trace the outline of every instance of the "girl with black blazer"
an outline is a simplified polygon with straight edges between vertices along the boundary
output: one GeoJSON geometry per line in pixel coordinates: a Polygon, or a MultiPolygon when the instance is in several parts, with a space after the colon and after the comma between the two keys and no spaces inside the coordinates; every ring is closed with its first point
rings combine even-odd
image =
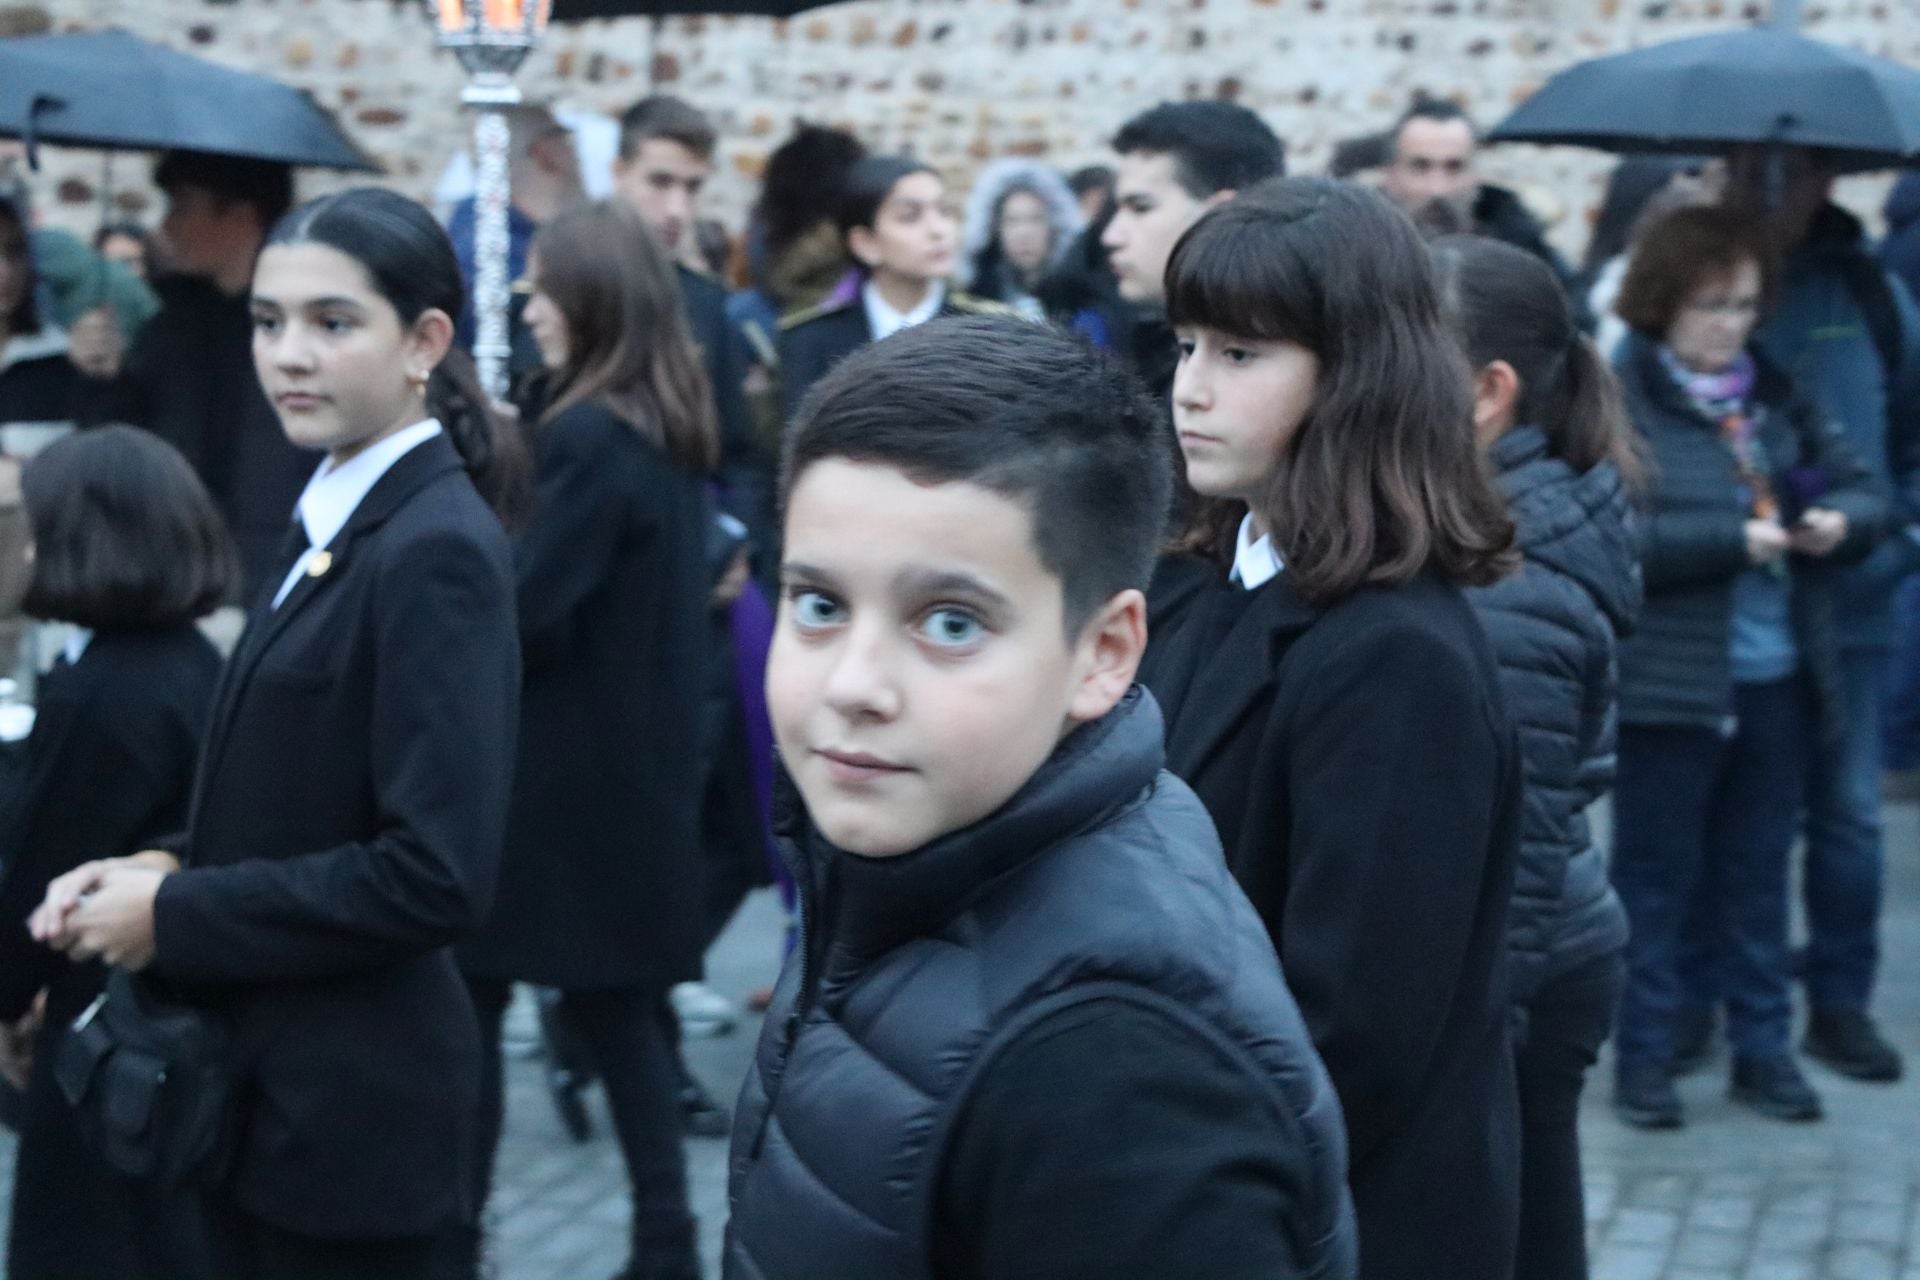
{"type": "Polygon", "coordinates": [[[1615,381],[1597,349],[1580,331],[1561,280],[1533,254],[1482,236],[1446,236],[1433,246],[1448,309],[1475,371],[1474,426],[1515,522],[1522,566],[1505,580],[1468,593],[1495,653],[1519,737],[1525,784],[1521,845],[1507,936],[1522,1128],[1520,1232],[1515,1274],[1530,1280],[1584,1280],[1589,1273],[1577,1115],[1585,1079],[1613,1025],[1624,981],[1627,920],[1587,821],[1586,809],[1612,787],[1615,749],[1616,635],[1630,630],[1640,609],[1641,582],[1628,485],[1641,472],[1615,381]]]}
{"type": "Polygon", "coordinates": [[[15,1280],[171,1280],[203,1274],[191,1200],[119,1175],[84,1144],[50,1068],[68,1027],[102,989],[102,965],[69,960],[30,939],[25,923],[54,879],[93,859],[129,854],[184,828],[193,772],[220,659],[193,622],[222,604],[239,570],[218,511],[185,460],[160,439],[126,426],[110,426],[57,442],[38,455],[23,474],[23,493],[35,552],[25,604],[28,614],[78,628],[39,687],[37,713],[18,784],[0,812],[0,1057],[26,1077],[27,1102],[14,1174],[11,1226],[4,1272],[15,1280]]]}
{"type": "Polygon", "coordinates": [[[701,942],[701,807],[707,758],[705,694],[711,670],[708,541],[713,522],[705,481],[719,450],[708,388],[685,326],[672,265],[635,212],[614,201],[576,209],[544,225],[529,254],[532,295],[523,314],[551,373],[534,438],[538,481],[535,505],[514,549],[525,676],[519,757],[501,876],[500,909],[463,953],[490,1060],[482,1102],[478,1210],[485,1197],[501,1120],[498,1034],[514,980],[560,989],[563,1021],[583,1041],[605,1090],[634,1191],[630,1277],[697,1277],[694,1228],[688,1204],[669,989],[698,961],[701,942]]]}
{"type": "Polygon", "coordinates": [[[1167,562],[1156,581],[1145,679],[1168,715],[1168,766],[1192,786],[1213,815],[1235,873],[1266,921],[1292,989],[1345,1108],[1363,1275],[1387,1280],[1497,1279],[1512,1275],[1517,1192],[1516,1115],[1506,992],[1505,929],[1519,817],[1519,760],[1493,657],[1461,586],[1490,583],[1511,564],[1512,528],[1473,448],[1469,375],[1441,316],[1429,254],[1410,224],[1377,194],[1325,180],[1288,179],[1264,185],[1208,214],[1181,239],[1168,265],[1167,295],[1181,355],[1172,400],[1188,482],[1206,500],[1183,544],[1198,554],[1167,562]]]}
{"type": "Polygon", "coordinates": [[[220,1280],[323,1276],[414,1279],[432,1274],[441,1236],[469,1214],[472,1124],[481,1068],[477,1024],[448,946],[477,926],[490,905],[511,777],[519,676],[510,547],[484,493],[507,502],[514,458],[450,339],[463,294],[452,247],[426,210],[391,192],[360,188],[292,212],[271,233],[253,277],[254,356],[261,383],[293,442],[328,454],[296,506],[281,563],[261,594],[218,687],[185,835],[169,849],[85,866],[55,882],[33,923],[36,934],[78,957],[150,970],[230,1020],[236,1047],[238,1142],[231,1173],[207,1196],[208,1244],[220,1280]]]}
{"type": "Polygon", "coordinates": [[[1616,1111],[1636,1127],[1672,1128],[1685,1120],[1673,1083],[1685,1014],[1725,1002],[1732,1053],[1731,1096],[1764,1115],[1786,1120],[1815,1120],[1822,1106],[1790,1052],[1789,864],[1813,752],[1832,748],[1844,727],[1845,698],[1829,588],[1831,566],[1858,560],[1871,550],[1888,521],[1888,497],[1848,446],[1845,431],[1808,402],[1750,341],[1772,284],[1771,249],[1764,229],[1726,209],[1690,208],[1667,215],[1640,240],[1615,307],[1631,329],[1614,357],[1633,421],[1651,457],[1653,476],[1641,538],[1647,597],[1641,626],[1620,652],[1620,733],[1612,876],[1632,923],[1627,982],[1616,1042],[1616,1111]]]}

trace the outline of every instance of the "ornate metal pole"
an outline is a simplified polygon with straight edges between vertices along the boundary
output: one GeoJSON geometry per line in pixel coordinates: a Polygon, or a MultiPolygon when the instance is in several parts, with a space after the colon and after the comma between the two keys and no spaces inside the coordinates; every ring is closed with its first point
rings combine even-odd
{"type": "Polygon", "coordinates": [[[522,98],[513,76],[541,35],[548,18],[551,0],[424,0],[435,21],[440,45],[453,51],[470,77],[461,97],[464,105],[478,109],[475,131],[475,247],[476,277],[473,288],[476,331],[474,354],[483,388],[496,399],[504,399],[507,389],[509,289],[509,129],[502,109],[519,104],[522,98]]]}

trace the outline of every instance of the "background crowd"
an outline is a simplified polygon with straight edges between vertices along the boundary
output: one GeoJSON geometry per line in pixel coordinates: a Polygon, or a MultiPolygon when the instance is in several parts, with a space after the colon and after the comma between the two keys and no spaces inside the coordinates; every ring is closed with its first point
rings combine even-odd
{"type": "Polygon", "coordinates": [[[1909,786],[1920,758],[1920,178],[1894,187],[1880,244],[1832,200],[1833,158],[1793,147],[1623,161],[1577,269],[1513,192],[1480,181],[1476,122],[1432,100],[1343,150],[1328,182],[1285,185],[1286,146],[1255,114],[1223,102],[1167,103],[1114,125],[1112,163],[1064,174],[1023,158],[992,162],[964,194],[914,157],[871,154],[850,134],[804,125],[771,157],[749,225],[723,229],[700,216],[717,133],[695,104],[653,95],[625,112],[610,173],[586,173],[570,130],[538,105],[511,111],[513,403],[490,405],[465,368],[475,251],[472,200],[435,210],[364,189],[297,207],[288,167],[180,151],[160,158],[161,226],[105,225],[91,247],[37,226],[26,173],[0,190],[0,437],[31,461],[0,463],[0,572],[37,718],[9,757],[0,844],[0,1052],[21,1143],[6,1273],[12,1277],[476,1274],[501,1118],[500,1028],[516,983],[538,986],[557,1096],[601,1080],[633,1188],[631,1277],[698,1275],[681,1136],[726,1133],[729,1109],[681,1063],[680,1038],[739,1015],[700,983],[701,957],[751,888],[774,882],[801,926],[794,872],[775,846],[775,740],[763,686],[779,601],[781,440],[817,385],[853,353],[941,317],[1008,316],[1071,333],[1128,365],[1180,432],[1183,485],[1154,589],[1144,679],[1167,714],[1167,766],[1199,794],[1273,943],[1344,1110],[1363,1274],[1583,1276],[1577,1100],[1609,1037],[1619,1115],[1649,1129],[1686,1122],[1673,1082],[1727,1040],[1731,1096],[1770,1120],[1817,1121],[1822,1107],[1795,1049],[1861,1080],[1895,1080],[1903,1065],[1874,1022],[1883,785],[1909,786]],[[108,982],[104,959],[223,1009],[253,1054],[233,1172],[206,1202],[112,1169],[84,1139],[52,1065],[108,982]],[[1285,404],[1313,465],[1271,475],[1216,445],[1208,421],[1285,404]],[[1358,539],[1369,485],[1389,490],[1391,556],[1370,562],[1358,539]],[[1312,362],[1247,371],[1257,342],[1289,343],[1312,362]],[[1612,849],[1596,844],[1587,809],[1612,795],[1612,849]],[[1808,935],[1789,936],[1795,851],[1808,935]],[[1450,404],[1472,435],[1431,442],[1450,404]],[[1243,590],[1207,595],[1205,563],[1243,590]],[[361,449],[370,422],[405,428],[361,449]]]}

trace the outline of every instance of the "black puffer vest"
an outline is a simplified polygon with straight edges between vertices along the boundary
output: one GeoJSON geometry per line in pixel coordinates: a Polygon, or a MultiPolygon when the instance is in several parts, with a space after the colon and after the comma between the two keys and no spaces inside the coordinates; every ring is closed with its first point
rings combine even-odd
{"type": "Polygon", "coordinates": [[[1113,714],[1073,735],[1010,802],[981,822],[898,859],[863,859],[833,850],[809,832],[797,841],[805,936],[782,975],[739,1106],[733,1138],[725,1274],[733,1280],[852,1280],[932,1276],[931,1223],[952,1122],[980,1071],[1024,1028],[1074,1002],[1119,994],[1165,1009],[1220,1044],[1237,1047],[1271,1086],[1273,1105],[1296,1128],[1298,1256],[1316,1259],[1315,1277],[1351,1276],[1356,1267],[1339,1104],[1281,975],[1265,930],[1228,871],[1207,813],[1187,787],[1162,769],[1163,720],[1151,697],[1137,688],[1113,714]]]}

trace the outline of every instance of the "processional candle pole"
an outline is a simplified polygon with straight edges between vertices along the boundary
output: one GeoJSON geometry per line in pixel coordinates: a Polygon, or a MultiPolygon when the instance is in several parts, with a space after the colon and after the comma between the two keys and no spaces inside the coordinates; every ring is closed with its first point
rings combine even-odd
{"type": "Polygon", "coordinates": [[[508,211],[511,197],[509,174],[510,131],[503,111],[523,101],[513,76],[546,29],[551,0],[422,0],[436,24],[439,46],[453,51],[469,76],[460,100],[478,112],[475,128],[475,273],[473,300],[476,323],[474,355],[483,389],[496,400],[504,400],[508,385],[509,237],[508,211]]]}

